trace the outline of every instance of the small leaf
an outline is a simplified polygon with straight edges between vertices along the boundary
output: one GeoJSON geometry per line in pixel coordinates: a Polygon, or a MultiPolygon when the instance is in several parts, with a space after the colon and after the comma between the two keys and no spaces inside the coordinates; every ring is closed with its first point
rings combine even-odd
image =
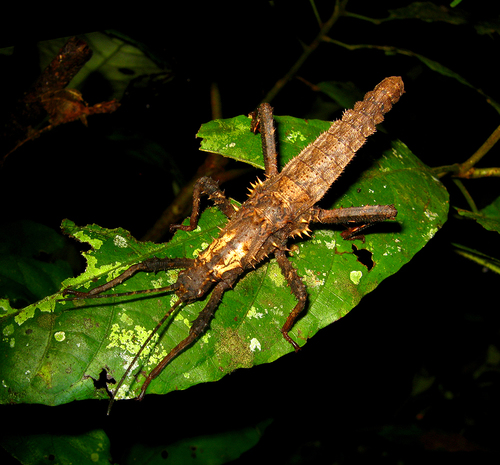
{"type": "Polygon", "coordinates": [[[500,196],[494,202],[482,209],[477,213],[472,212],[465,210],[457,208],[456,209],[459,215],[468,218],[473,219],[483,226],[486,229],[490,231],[495,231],[500,234],[500,196]]]}

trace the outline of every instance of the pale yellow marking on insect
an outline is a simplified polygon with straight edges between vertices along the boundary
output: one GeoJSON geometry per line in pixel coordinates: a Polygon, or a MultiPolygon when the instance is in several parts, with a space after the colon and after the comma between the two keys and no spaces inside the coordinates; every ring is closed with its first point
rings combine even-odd
{"type": "MultiPolygon", "coordinates": [[[[217,274],[221,275],[225,272],[236,268],[241,267],[241,262],[242,258],[246,255],[246,246],[243,242],[238,245],[238,247],[234,248],[227,253],[223,255],[224,259],[222,263],[218,263],[213,267],[213,271],[217,274]]],[[[213,249],[213,253],[217,253],[219,249],[226,245],[228,239],[233,238],[235,233],[227,234],[219,240],[224,243],[219,246],[215,245],[213,249]]],[[[210,254],[206,257],[214,256],[210,254]]],[[[210,247],[207,252],[212,248],[210,247]]]]}
{"type": "Polygon", "coordinates": [[[54,334],[54,337],[56,341],[61,342],[65,340],[66,336],[64,331],[59,331],[54,334]]]}
{"type": "Polygon", "coordinates": [[[358,285],[361,279],[363,273],[360,271],[354,270],[350,272],[350,280],[356,285],[358,285]]]}
{"type": "Polygon", "coordinates": [[[226,232],[223,237],[218,238],[211,243],[198,257],[202,262],[206,262],[212,257],[218,254],[236,235],[236,231],[232,231],[230,232],[226,232]]]}

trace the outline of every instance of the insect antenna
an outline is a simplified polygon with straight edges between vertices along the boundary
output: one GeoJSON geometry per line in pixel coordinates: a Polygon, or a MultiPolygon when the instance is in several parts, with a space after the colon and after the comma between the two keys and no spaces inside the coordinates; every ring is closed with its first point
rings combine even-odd
{"type": "Polygon", "coordinates": [[[159,288],[139,290],[119,293],[105,294],[92,294],[84,292],[76,291],[69,289],[63,290],[63,296],[69,295],[73,296],[68,298],[62,299],[57,299],[57,301],[69,301],[89,299],[107,298],[111,297],[111,298],[144,294],[158,293],[169,292],[177,289],[178,287],[177,283],[173,284],[165,287],[159,288]]]}
{"type": "Polygon", "coordinates": [[[112,394],[108,407],[107,411],[107,415],[109,415],[113,404],[118,393],[128,375],[144,350],[152,339],[154,335],[158,332],[163,325],[167,319],[173,312],[183,301],[182,299],[179,299],[169,310],[162,318],[151,332],[134,357],[132,361],[128,366],[125,372],[118,383],[117,387],[112,394]]]}

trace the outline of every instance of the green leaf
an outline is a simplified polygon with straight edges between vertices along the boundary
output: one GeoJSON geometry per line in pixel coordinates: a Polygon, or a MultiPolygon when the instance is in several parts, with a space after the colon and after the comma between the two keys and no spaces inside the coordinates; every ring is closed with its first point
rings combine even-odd
{"type": "Polygon", "coordinates": [[[96,464],[108,465],[111,461],[109,440],[103,430],[94,430],[82,434],[74,435],[30,434],[4,436],[0,440],[0,445],[21,463],[25,465],[47,463],[74,464],[96,464]]]}
{"type": "MultiPolygon", "coordinates": [[[[149,76],[162,72],[162,70],[144,46],[124,36],[118,36],[111,31],[107,33],[101,32],[92,32],[81,36],[87,43],[93,52],[92,58],[87,62],[70,83],[70,88],[80,88],[85,80],[92,74],[98,74],[104,77],[113,90],[112,97],[120,99],[131,80],[140,76],[149,76]]],[[[66,42],[68,38],[58,38],[58,39],[41,42],[39,46],[41,58],[41,68],[44,69],[58,53],[60,49],[66,42]]]]}
{"type": "Polygon", "coordinates": [[[477,213],[472,212],[465,210],[457,208],[456,209],[459,215],[468,218],[473,219],[483,226],[486,230],[493,231],[500,233],[500,196],[494,202],[482,209],[477,213]]]}
{"type": "Polygon", "coordinates": [[[58,290],[62,281],[73,274],[70,267],[66,262],[53,258],[64,248],[64,238],[53,230],[43,225],[30,221],[20,221],[4,225],[0,229],[0,297],[8,297],[18,308],[38,300],[58,290]]]}
{"type": "Polygon", "coordinates": [[[500,274],[500,260],[496,258],[465,246],[460,244],[453,244],[456,253],[474,262],[493,271],[498,274],[500,274]]]}
{"type": "Polygon", "coordinates": [[[214,465],[223,464],[235,460],[240,457],[242,453],[254,447],[258,442],[271,420],[266,420],[254,426],[242,428],[216,434],[185,438],[172,444],[162,444],[154,447],[140,443],[134,444],[127,456],[129,463],[154,465],[159,464],[166,465],[173,464],[214,465]]]}
{"type": "MultiPolygon", "coordinates": [[[[458,11],[448,9],[440,5],[430,2],[414,2],[404,7],[392,10],[389,10],[390,14],[389,19],[417,19],[428,22],[434,22],[439,21],[457,25],[467,24],[467,19],[464,14],[458,11]]],[[[455,1],[449,6],[455,6],[459,3],[455,1]]]]}
{"type": "MultiPolygon", "coordinates": [[[[310,240],[290,241],[291,261],[306,284],[309,296],[307,311],[294,326],[291,335],[302,346],[322,328],[337,320],[352,310],[363,296],[375,289],[382,280],[395,273],[423,247],[446,221],[448,209],[448,194],[443,186],[403,143],[397,141],[382,153],[369,158],[369,148],[364,148],[324,200],[323,206],[346,207],[355,205],[394,204],[398,210],[397,221],[374,226],[366,235],[366,243],[345,241],[340,236],[341,228],[317,226],[310,240]],[[370,260],[358,260],[359,250],[364,249],[370,260]],[[367,167],[361,174],[353,168],[367,167]]],[[[147,335],[176,300],[172,295],[160,294],[69,302],[58,302],[62,295],[58,293],[3,319],[0,328],[7,336],[2,339],[1,352],[6,355],[0,369],[0,398],[3,403],[29,402],[56,405],[74,400],[108,397],[104,389],[96,390],[93,381],[103,369],[116,380],[121,377],[147,335]]],[[[147,392],[161,394],[218,379],[238,368],[271,362],[294,349],[281,337],[280,328],[296,303],[275,260],[269,259],[242,277],[232,291],[226,292],[207,333],[181,354],[151,384],[147,392]]],[[[113,278],[133,264],[153,256],[164,257],[194,257],[210,243],[227,220],[216,208],[209,208],[201,216],[198,228],[192,232],[179,231],[170,242],[163,244],[140,243],[122,229],[107,230],[94,225],[79,228],[69,221],[63,223],[64,232],[91,245],[91,250],[84,254],[88,264],[85,273],[62,283],[64,288],[88,290],[113,278]]],[[[259,136],[250,132],[250,118],[241,116],[230,120],[215,121],[203,126],[198,136],[203,137],[202,149],[213,151],[263,167],[259,136]]],[[[173,346],[186,337],[191,323],[206,303],[206,299],[181,308],[167,324],[155,344],[146,351],[133,371],[148,373],[173,346]]],[[[330,126],[328,122],[277,117],[279,152],[283,164],[330,126]]],[[[157,275],[140,273],[114,290],[120,292],[166,286],[176,280],[176,271],[157,275]]],[[[128,378],[118,398],[136,397],[144,378],[140,373],[138,379],[128,378]]]]}

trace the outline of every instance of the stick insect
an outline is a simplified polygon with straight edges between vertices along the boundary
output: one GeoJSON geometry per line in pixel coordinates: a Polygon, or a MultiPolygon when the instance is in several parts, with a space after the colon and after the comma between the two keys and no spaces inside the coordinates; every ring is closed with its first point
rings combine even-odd
{"type": "Polygon", "coordinates": [[[307,305],[307,288],[286,256],[288,239],[310,233],[309,225],[313,223],[342,224],[350,226],[342,234],[345,239],[355,239],[363,229],[376,222],[394,219],[398,213],[393,205],[379,205],[325,210],[315,205],[325,194],[369,136],[375,132],[375,126],[383,121],[385,115],[400,98],[404,91],[403,83],[400,77],[388,77],[380,83],[350,110],[345,111],[341,120],[334,121],[329,128],[278,172],[274,122],[271,105],[265,103],[259,106],[253,121],[253,129],[260,129],[265,165],[265,181],[258,180],[252,189],[248,199],[238,209],[227,199],[214,180],[208,177],[201,177],[194,186],[192,211],[188,225],[172,225],[171,230],[193,231],[197,226],[200,213],[200,198],[207,195],[227,218],[228,222],[214,241],[195,258],[152,258],[136,264],[114,279],[87,292],[66,289],[63,295],[76,299],[130,295],[155,292],[174,292],[179,299],[166,313],[143,344],[116,387],[108,408],[108,414],[117,393],[144,349],[174,311],[181,305],[187,305],[210,294],[208,302],[193,322],[187,337],[176,345],[147,376],[136,399],[142,400],[150,384],[176,356],[187,348],[206,331],[224,293],[232,288],[244,271],[254,268],[273,254],[297,302],[280,330],[282,335],[298,352],[299,346],[289,334],[299,316],[307,305]],[[155,272],[171,270],[181,269],[174,284],[158,289],[116,294],[101,294],[117,286],[140,271],[155,272]]]}

